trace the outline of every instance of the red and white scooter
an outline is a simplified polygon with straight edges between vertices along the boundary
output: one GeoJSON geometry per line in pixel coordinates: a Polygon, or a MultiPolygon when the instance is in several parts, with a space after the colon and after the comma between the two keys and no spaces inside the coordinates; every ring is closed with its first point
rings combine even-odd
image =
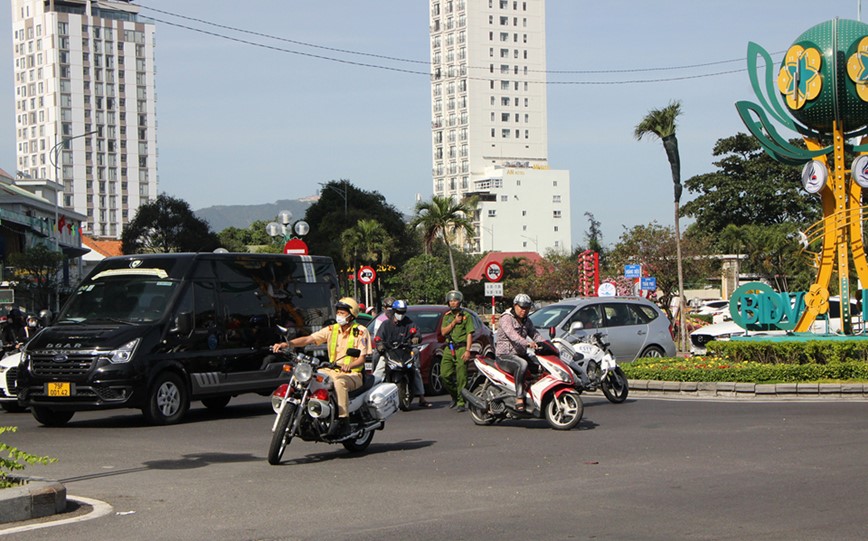
{"type": "Polygon", "coordinates": [[[497,360],[477,355],[474,361],[478,371],[477,375],[462,392],[474,422],[479,425],[487,425],[507,419],[545,418],[551,427],[558,430],[568,430],[574,428],[581,420],[583,413],[583,404],[577,388],[580,380],[569,366],[560,359],[558,351],[549,341],[538,343],[539,347],[536,352],[528,352],[531,357],[526,375],[525,411],[515,410],[515,388],[513,375],[508,367],[502,367],[497,360]]]}

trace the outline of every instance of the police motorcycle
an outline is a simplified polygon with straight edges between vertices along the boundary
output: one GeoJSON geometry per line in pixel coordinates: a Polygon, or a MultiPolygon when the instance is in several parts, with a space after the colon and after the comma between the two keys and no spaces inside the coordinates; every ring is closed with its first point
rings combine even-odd
{"type": "Polygon", "coordinates": [[[410,411],[413,397],[413,387],[412,382],[415,377],[421,349],[418,345],[419,337],[415,334],[416,328],[410,329],[411,336],[408,343],[404,341],[394,341],[387,344],[383,342],[379,336],[374,339],[375,345],[379,354],[379,362],[385,363],[385,381],[395,384],[397,388],[399,403],[399,408],[403,411],[410,411]]]}
{"type": "Polygon", "coordinates": [[[468,406],[472,420],[478,425],[488,425],[508,419],[545,418],[551,428],[558,430],[568,430],[574,428],[582,419],[584,406],[580,396],[581,382],[568,364],[561,360],[559,351],[550,341],[539,342],[536,351],[528,351],[529,357],[524,410],[516,409],[514,376],[509,368],[501,366],[497,358],[478,356],[473,360],[478,373],[462,392],[468,406]]]}
{"type": "MultiPolygon", "coordinates": [[[[584,328],[582,322],[575,322],[571,325],[569,334],[564,338],[552,338],[553,344],[558,348],[561,357],[581,378],[586,391],[591,392],[600,389],[609,401],[613,403],[621,403],[625,401],[629,392],[628,380],[622,369],[618,366],[614,356],[611,351],[609,342],[604,341],[604,333],[596,332],[589,335],[583,340],[574,333],[584,328]]],[[[549,331],[550,336],[554,336],[556,330],[552,327],[549,331]]]]}
{"type": "MultiPolygon", "coordinates": [[[[272,428],[272,437],[268,451],[268,462],[273,465],[279,464],[286,448],[295,436],[305,441],[323,442],[332,444],[341,443],[349,452],[362,452],[370,445],[375,431],[384,428],[385,420],[398,410],[398,390],[395,384],[376,381],[372,375],[365,373],[362,387],[349,393],[349,430],[344,434],[335,433],[338,424],[336,399],[331,376],[319,370],[338,366],[324,359],[282,350],[282,354],[287,358],[283,370],[291,373],[290,381],[277,388],[271,395],[272,407],[277,415],[272,428]]],[[[361,354],[359,349],[349,348],[346,356],[356,357],[361,354]]]]}

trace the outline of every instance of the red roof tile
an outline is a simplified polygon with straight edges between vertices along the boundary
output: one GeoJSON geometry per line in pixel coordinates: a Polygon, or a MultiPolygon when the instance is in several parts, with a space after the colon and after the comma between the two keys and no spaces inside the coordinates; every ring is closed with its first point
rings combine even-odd
{"type": "Polygon", "coordinates": [[[533,263],[537,263],[543,259],[537,252],[490,252],[477,263],[463,278],[468,281],[474,281],[485,280],[484,271],[490,262],[495,261],[503,265],[504,261],[508,259],[519,258],[527,259],[533,263]]]}
{"type": "Polygon", "coordinates": [[[84,234],[82,236],[82,244],[90,248],[94,251],[106,257],[110,257],[124,255],[121,248],[122,244],[121,241],[114,239],[109,239],[99,240],[84,234]]]}

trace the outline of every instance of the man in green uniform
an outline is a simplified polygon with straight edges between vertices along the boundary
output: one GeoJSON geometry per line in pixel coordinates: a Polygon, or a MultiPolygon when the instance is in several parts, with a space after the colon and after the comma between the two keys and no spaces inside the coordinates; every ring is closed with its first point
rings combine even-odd
{"type": "Polygon", "coordinates": [[[467,372],[466,363],[470,358],[470,352],[475,328],[472,318],[462,309],[463,295],[460,291],[452,290],[445,297],[450,310],[444,315],[441,326],[441,332],[447,342],[441,360],[441,378],[452,399],[450,408],[457,407],[458,412],[465,412],[465,402],[460,391],[467,385],[467,372]]]}

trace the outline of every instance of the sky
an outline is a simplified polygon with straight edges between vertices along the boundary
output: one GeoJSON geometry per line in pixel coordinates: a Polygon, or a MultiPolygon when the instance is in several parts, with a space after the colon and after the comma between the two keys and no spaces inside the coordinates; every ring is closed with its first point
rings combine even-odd
{"type": "MultiPolygon", "coordinates": [[[[376,190],[403,213],[411,214],[418,194],[426,200],[432,195],[431,156],[428,9],[428,0],[329,1],[273,0],[218,2],[211,0],[142,0],[142,14],[157,19],[156,38],[159,191],[187,201],[194,210],[215,205],[257,204],[316,195],[321,183],[345,178],[364,190],[376,190]]],[[[604,244],[613,245],[627,228],[656,222],[667,227],[674,224],[672,177],[662,144],[653,137],[635,141],[632,129],[650,111],[680,99],[683,113],[677,127],[683,180],[714,170],[712,150],[716,140],[746,131],[733,104],[739,100],[755,101],[746,70],[746,47],[751,40],[761,45],[777,59],[806,29],[835,17],[857,19],[859,0],[732,0],[714,2],[690,0],[547,0],[548,137],[550,167],[571,171],[572,244],[587,244],[588,212],[600,223],[604,244]]],[[[0,9],[0,167],[12,173],[16,170],[11,7],[0,9]]],[[[682,203],[693,197],[685,190],[682,203]]]]}

